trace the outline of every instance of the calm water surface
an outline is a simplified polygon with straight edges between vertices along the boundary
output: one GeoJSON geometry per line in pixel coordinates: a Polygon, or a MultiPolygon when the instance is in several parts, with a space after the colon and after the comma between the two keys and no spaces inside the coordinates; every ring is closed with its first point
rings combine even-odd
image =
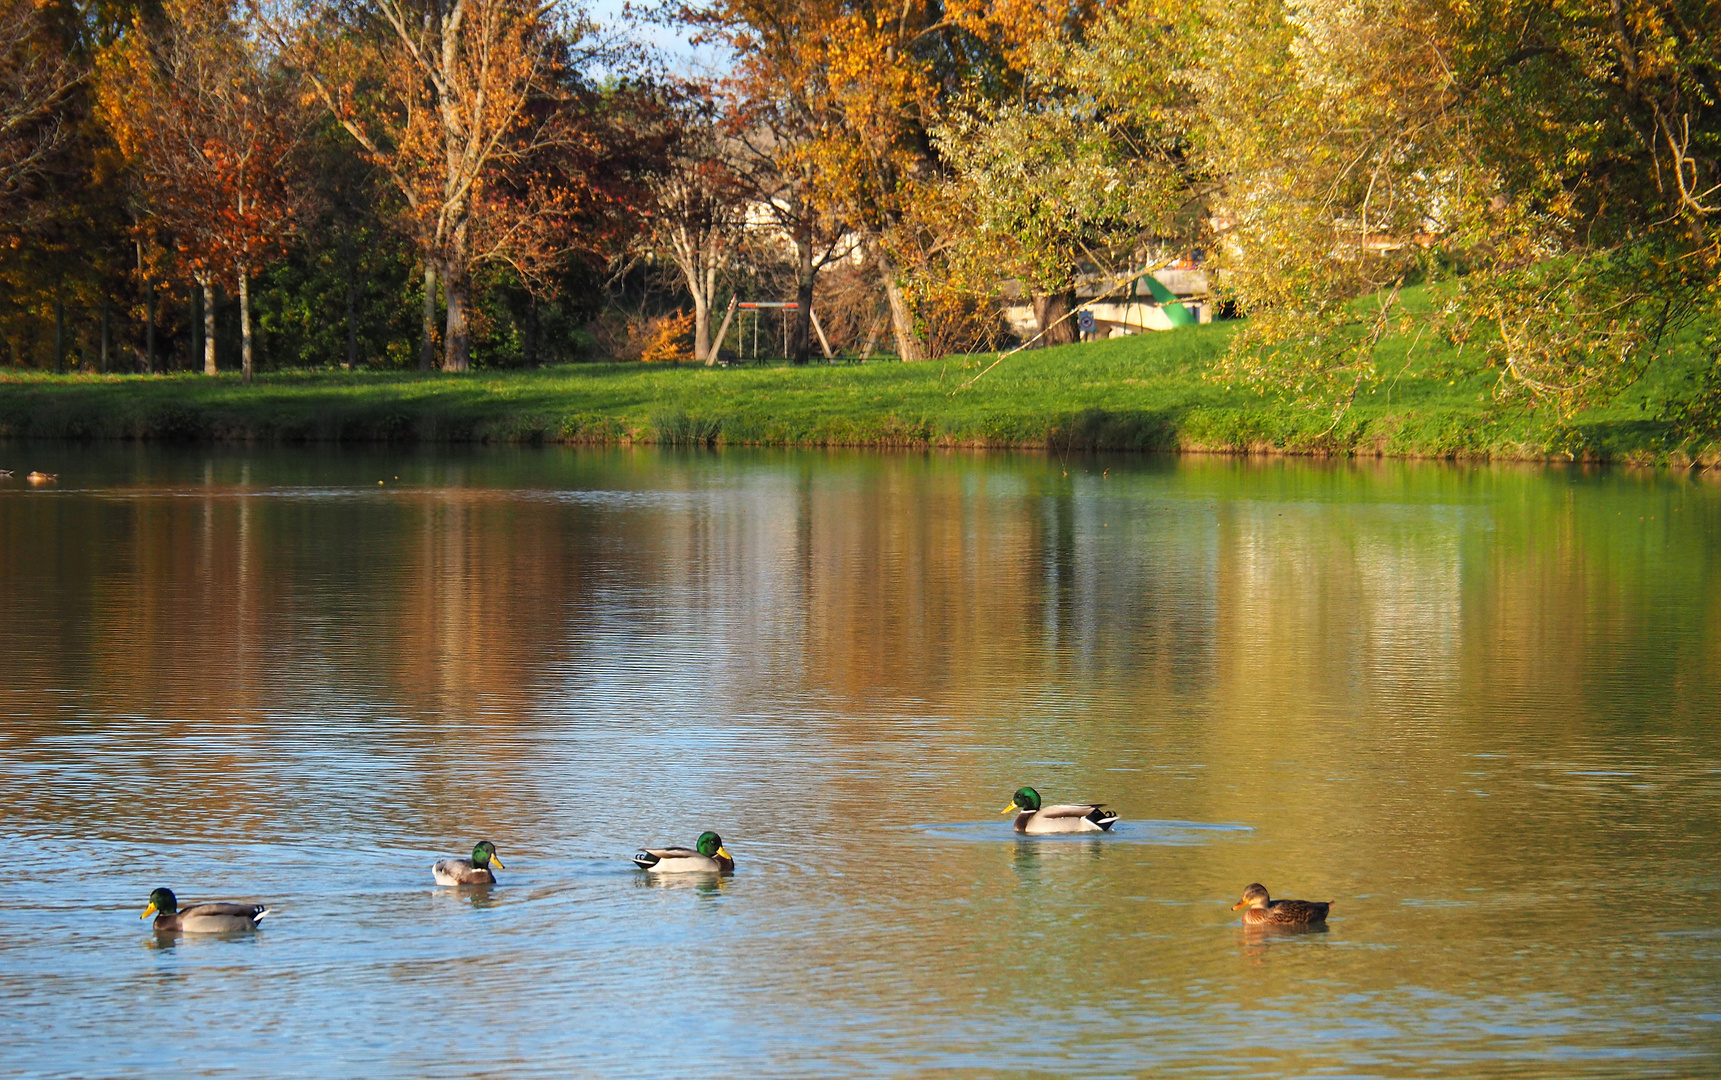
{"type": "Polygon", "coordinates": [[[0,913],[0,1008],[15,1036],[0,1075],[719,1076],[1697,1076],[1721,1073],[1721,483],[1568,469],[971,456],[519,451],[474,452],[182,451],[8,445],[0,467],[60,472],[55,489],[0,481],[0,820],[11,865],[0,913]],[[275,912],[255,936],[158,941],[136,916],[157,884],[193,899],[264,899],[275,912]],[[1022,783],[1055,798],[1105,799],[1125,816],[1117,835],[1090,841],[1016,839],[996,812],[1022,783]],[[1257,879],[1278,895],[1336,900],[1328,932],[1275,938],[1243,931],[1227,905],[1257,879]],[[732,878],[662,882],[632,870],[637,845],[684,842],[718,829],[740,864],[732,878]],[[509,868],[487,893],[434,888],[428,863],[493,838],[509,868]]]}

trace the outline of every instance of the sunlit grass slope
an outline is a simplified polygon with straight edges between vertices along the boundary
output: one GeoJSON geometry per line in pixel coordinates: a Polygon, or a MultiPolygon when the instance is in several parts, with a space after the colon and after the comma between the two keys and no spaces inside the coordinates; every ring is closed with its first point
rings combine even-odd
{"type": "Polygon", "coordinates": [[[1334,424],[1331,413],[1216,381],[1210,376],[1233,328],[1216,325],[1012,355],[967,387],[991,356],[906,365],[892,362],[759,368],[594,364],[512,373],[435,374],[319,371],[266,374],[248,388],[233,376],[111,377],[0,373],[0,437],[264,440],[625,441],[793,446],[956,446],[1538,458],[1551,456],[1652,461],[1674,454],[1712,455],[1713,447],[1676,447],[1659,415],[1665,398],[1688,392],[1697,351],[1677,352],[1623,399],[1566,422],[1492,402],[1493,373],[1465,374],[1441,348],[1389,339],[1381,351],[1382,382],[1334,424]]]}

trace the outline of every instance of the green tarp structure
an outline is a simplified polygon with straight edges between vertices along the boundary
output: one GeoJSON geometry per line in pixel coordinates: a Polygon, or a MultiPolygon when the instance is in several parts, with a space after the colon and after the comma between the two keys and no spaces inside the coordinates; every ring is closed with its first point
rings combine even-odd
{"type": "Polygon", "coordinates": [[[1162,308],[1174,328],[1193,325],[1197,323],[1195,316],[1177,300],[1176,296],[1152,275],[1143,275],[1138,281],[1146,282],[1152,299],[1162,308]]]}

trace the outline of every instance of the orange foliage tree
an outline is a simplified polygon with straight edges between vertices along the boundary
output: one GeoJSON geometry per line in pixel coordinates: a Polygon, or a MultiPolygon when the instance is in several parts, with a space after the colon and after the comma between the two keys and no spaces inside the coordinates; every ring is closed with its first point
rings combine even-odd
{"type": "Polygon", "coordinates": [[[294,94],[237,21],[228,0],[166,0],[157,19],[136,15],[129,29],[98,57],[97,110],[141,186],[148,217],[168,237],[205,292],[205,373],[215,374],[213,284],[218,281],[233,281],[239,298],[244,379],[253,378],[254,360],[249,288],[252,275],[282,253],[295,228],[301,196],[289,180],[301,130],[294,94]]]}
{"type": "Polygon", "coordinates": [[[471,367],[472,272],[482,263],[507,263],[530,285],[572,246],[569,224],[589,209],[588,175],[576,164],[592,156],[594,139],[566,77],[574,64],[574,43],[587,39],[589,26],[580,15],[558,24],[555,6],[522,0],[312,0],[295,18],[271,21],[274,39],[291,49],[315,97],[389,181],[402,200],[396,223],[417,244],[424,267],[424,331],[419,366],[433,366],[435,288],[439,277],[446,305],[443,368],[454,372],[471,367]]]}
{"type": "Polygon", "coordinates": [[[1034,42],[1088,17],[1089,4],[1079,3],[1052,10],[1027,0],[947,0],[911,5],[862,0],[715,0],[683,8],[683,18],[727,42],[738,55],[735,92],[756,109],[791,119],[805,138],[778,140],[777,168],[783,175],[805,177],[804,195],[825,214],[859,239],[878,273],[889,307],[898,353],[906,361],[926,355],[906,285],[912,270],[925,271],[953,223],[940,219],[938,186],[944,167],[929,131],[959,93],[1007,95],[1020,85],[1021,56],[1034,42]]]}
{"type": "Polygon", "coordinates": [[[647,243],[667,256],[676,267],[694,303],[693,322],[694,360],[712,362],[711,318],[719,277],[735,256],[742,240],[747,189],[737,162],[735,143],[720,130],[716,103],[695,91],[672,103],[665,123],[667,137],[660,168],[649,184],[654,197],[647,243]]]}

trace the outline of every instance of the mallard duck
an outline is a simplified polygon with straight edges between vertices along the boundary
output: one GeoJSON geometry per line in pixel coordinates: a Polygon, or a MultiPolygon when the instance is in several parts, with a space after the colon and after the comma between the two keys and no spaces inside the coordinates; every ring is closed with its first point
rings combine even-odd
{"type": "Polygon", "coordinates": [[[140,918],[156,915],[154,926],[156,932],[223,933],[253,930],[271,912],[266,906],[223,902],[199,903],[180,909],[175,894],[167,888],[155,888],[150,895],[149,902],[140,918]]]}
{"type": "Polygon", "coordinates": [[[632,857],[638,868],[654,873],[715,872],[732,872],[735,866],[733,859],[723,846],[721,838],[716,832],[706,831],[700,835],[693,849],[678,847],[659,849],[642,849],[632,857]]]}
{"type": "Polygon", "coordinates": [[[432,867],[434,880],[438,885],[449,886],[493,884],[497,881],[490,867],[505,869],[505,865],[496,854],[495,846],[489,840],[481,840],[474,848],[470,859],[447,859],[436,862],[432,867]]]}
{"type": "Polygon", "coordinates": [[[31,471],[26,478],[29,483],[37,485],[55,482],[58,478],[57,474],[51,474],[35,471],[31,471]]]}
{"type": "Polygon", "coordinates": [[[1266,888],[1258,883],[1246,887],[1239,902],[1231,907],[1233,911],[1247,907],[1242,917],[1244,925],[1298,925],[1325,922],[1331,902],[1315,902],[1300,900],[1272,900],[1266,888]]]}
{"type": "Polygon", "coordinates": [[[1017,813],[1014,825],[1016,831],[1031,834],[1080,833],[1084,832],[1109,831],[1118,818],[1117,813],[1104,808],[1103,804],[1066,804],[1043,806],[1038,792],[1029,786],[1016,791],[1011,803],[1000,813],[1004,814],[1017,813]]]}

